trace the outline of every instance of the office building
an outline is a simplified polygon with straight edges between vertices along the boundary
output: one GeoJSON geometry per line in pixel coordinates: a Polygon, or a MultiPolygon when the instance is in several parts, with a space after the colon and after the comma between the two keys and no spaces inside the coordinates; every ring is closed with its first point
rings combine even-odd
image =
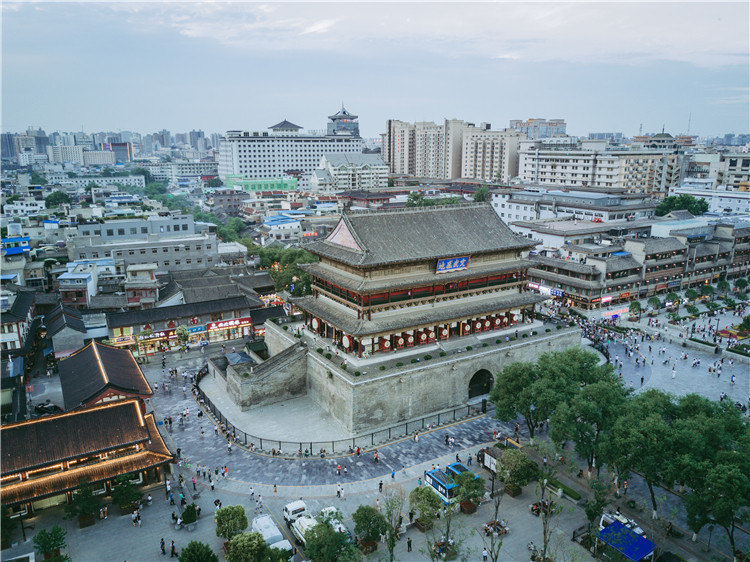
{"type": "Polygon", "coordinates": [[[218,174],[223,181],[230,175],[239,175],[246,179],[278,178],[288,176],[297,177],[301,188],[309,187],[310,177],[323,155],[329,153],[362,153],[362,142],[356,121],[357,116],[351,114],[343,109],[329,118],[330,122],[326,135],[306,134],[300,133],[301,127],[285,120],[270,127],[271,132],[247,131],[235,130],[229,131],[221,138],[218,174]]]}
{"type": "Polygon", "coordinates": [[[388,184],[388,168],[378,154],[348,153],[350,154],[325,154],[321,159],[319,166],[313,173],[311,179],[311,189],[318,191],[339,191],[364,189],[369,190],[386,188],[388,184]]]}
{"type": "Polygon", "coordinates": [[[503,131],[492,131],[489,124],[484,123],[478,127],[468,123],[463,129],[462,163],[460,177],[490,181],[508,182],[518,175],[518,153],[519,141],[525,138],[523,134],[511,129],[507,129],[503,131]]]}
{"type": "Polygon", "coordinates": [[[535,140],[566,135],[566,122],[562,119],[552,119],[550,120],[538,118],[533,118],[526,120],[510,120],[510,127],[520,133],[525,134],[530,140],[535,140]]]}
{"type": "Polygon", "coordinates": [[[84,164],[83,150],[83,146],[47,146],[46,150],[50,163],[70,163],[78,165],[84,164]]]}

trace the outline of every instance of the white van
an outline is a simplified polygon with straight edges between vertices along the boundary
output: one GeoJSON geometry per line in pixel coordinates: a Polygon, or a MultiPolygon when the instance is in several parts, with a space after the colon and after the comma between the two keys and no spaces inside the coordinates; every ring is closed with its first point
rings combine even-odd
{"type": "Polygon", "coordinates": [[[283,541],[284,537],[276,525],[271,515],[261,515],[253,519],[251,525],[251,530],[260,533],[263,537],[264,541],[267,545],[271,545],[283,541]]]}

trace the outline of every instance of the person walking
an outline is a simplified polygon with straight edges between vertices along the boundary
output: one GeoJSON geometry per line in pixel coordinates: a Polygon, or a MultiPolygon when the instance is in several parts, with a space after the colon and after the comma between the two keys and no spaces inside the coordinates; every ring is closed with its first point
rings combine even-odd
{"type": "Polygon", "coordinates": [[[210,474],[209,474],[208,478],[211,489],[211,491],[214,491],[215,483],[210,474]]]}
{"type": "Polygon", "coordinates": [[[196,478],[194,477],[192,477],[192,483],[194,491],[197,491],[196,482],[196,478]]]}
{"type": "Polygon", "coordinates": [[[407,540],[407,552],[412,552],[412,541],[411,537],[408,537],[407,540]]]}
{"type": "Polygon", "coordinates": [[[488,558],[488,551],[485,547],[482,552],[483,562],[487,562],[488,558]]]}
{"type": "Polygon", "coordinates": [[[135,527],[137,523],[138,511],[136,510],[134,510],[131,516],[132,522],[133,527],[135,527]]]}
{"type": "Polygon", "coordinates": [[[395,479],[395,470],[392,470],[391,478],[394,479],[395,479]]]}
{"type": "Polygon", "coordinates": [[[382,493],[383,489],[383,481],[381,480],[378,485],[379,493],[382,493]]]}
{"type": "Polygon", "coordinates": [[[136,520],[137,522],[138,527],[141,528],[141,515],[140,510],[137,510],[136,520]]]}
{"type": "Polygon", "coordinates": [[[178,553],[177,553],[174,541],[172,539],[170,546],[170,558],[173,557],[178,557],[178,553]]]}
{"type": "Polygon", "coordinates": [[[160,547],[161,553],[162,555],[166,555],[165,542],[164,538],[161,538],[160,543],[160,547]]]}

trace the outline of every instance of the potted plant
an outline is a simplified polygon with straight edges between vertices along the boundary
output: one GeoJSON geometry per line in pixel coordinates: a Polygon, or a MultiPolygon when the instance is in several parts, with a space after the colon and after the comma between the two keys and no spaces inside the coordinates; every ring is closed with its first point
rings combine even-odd
{"type": "Polygon", "coordinates": [[[484,480],[476,476],[473,472],[468,471],[462,473],[453,479],[456,486],[455,499],[459,504],[462,512],[469,514],[476,512],[478,504],[485,492],[484,480]]]}
{"type": "Polygon", "coordinates": [[[411,508],[420,512],[415,524],[418,529],[423,532],[433,528],[435,513],[443,507],[443,503],[439,496],[430,487],[426,486],[419,486],[411,491],[409,495],[409,503],[411,508]]]}
{"type": "Polygon", "coordinates": [[[49,531],[42,529],[33,537],[33,541],[36,551],[43,556],[43,560],[51,560],[54,556],[56,560],[60,558],[60,550],[66,547],[66,540],[67,531],[55,524],[49,531]]]}
{"type": "Polygon", "coordinates": [[[77,517],[81,528],[93,525],[95,521],[95,515],[98,511],[99,507],[99,499],[93,495],[93,491],[90,485],[85,479],[81,479],[77,488],[72,492],[72,502],[65,506],[65,510],[67,514],[67,518],[77,517]]]}
{"type": "Polygon", "coordinates": [[[509,496],[514,497],[520,494],[522,488],[532,480],[537,477],[539,469],[535,462],[530,459],[520,450],[509,450],[504,453],[499,461],[499,465],[498,473],[503,479],[505,487],[505,491],[509,496]]]}
{"type": "Polygon", "coordinates": [[[112,492],[112,499],[114,504],[119,506],[121,515],[131,514],[134,508],[133,503],[141,499],[141,494],[137,489],[135,484],[131,481],[127,475],[120,475],[115,480],[115,486],[112,492]]]}
{"type": "Polygon", "coordinates": [[[360,505],[352,516],[355,523],[354,531],[359,538],[359,546],[365,555],[377,550],[377,542],[381,536],[385,535],[388,527],[385,516],[372,506],[366,505],[360,505]]]}
{"type": "Polygon", "coordinates": [[[197,514],[195,502],[191,504],[187,505],[182,514],[183,524],[188,527],[188,531],[192,531],[196,529],[197,514]]]}

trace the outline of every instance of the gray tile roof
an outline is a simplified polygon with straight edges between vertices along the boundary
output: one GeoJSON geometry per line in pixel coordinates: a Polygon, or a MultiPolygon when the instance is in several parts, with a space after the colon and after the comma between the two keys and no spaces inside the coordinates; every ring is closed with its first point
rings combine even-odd
{"type": "Polygon", "coordinates": [[[209,301],[132,311],[113,313],[107,314],[107,323],[110,328],[133,326],[168,320],[177,320],[206,314],[245,310],[252,307],[246,296],[237,296],[239,297],[221,298],[209,301]]]}
{"type": "Polygon", "coordinates": [[[643,265],[631,256],[614,256],[606,259],[606,264],[607,272],[614,272],[638,268],[643,265]]]}
{"type": "Polygon", "coordinates": [[[461,321],[479,316],[504,312],[508,310],[548,300],[548,297],[530,292],[520,293],[509,291],[507,295],[492,294],[441,302],[434,306],[414,306],[374,316],[372,320],[358,319],[353,315],[342,313],[341,307],[330,304],[326,299],[309,296],[290,299],[294,304],[350,334],[356,336],[369,336],[423,328],[445,323],[461,321]]]}
{"type": "Polygon", "coordinates": [[[689,220],[695,218],[693,214],[686,210],[676,210],[671,212],[666,215],[667,219],[668,218],[679,220],[689,220]]]}
{"type": "Polygon", "coordinates": [[[675,238],[670,237],[666,238],[652,238],[632,240],[627,242],[631,242],[643,244],[644,250],[646,254],[659,253],[670,251],[681,250],[685,249],[688,247],[675,238]]]}
{"type": "Polygon", "coordinates": [[[365,212],[345,214],[329,238],[305,244],[304,249],[320,256],[343,262],[356,267],[380,266],[388,264],[415,262],[443,258],[457,257],[515,249],[528,249],[536,246],[533,242],[513,233],[488,204],[450,205],[421,208],[410,208],[400,211],[365,212]],[[329,241],[339,230],[346,228],[360,249],[353,249],[329,241]]]}
{"type": "Polygon", "coordinates": [[[582,264],[580,262],[542,256],[537,256],[536,258],[539,263],[542,264],[556,267],[563,270],[573,271],[578,273],[587,274],[596,274],[597,270],[594,266],[582,264]]]}
{"type": "Polygon", "coordinates": [[[528,273],[529,277],[538,278],[560,283],[560,284],[583,288],[594,289],[602,287],[602,282],[599,280],[590,281],[539,269],[531,268],[528,273]]]}
{"type": "Polygon", "coordinates": [[[47,331],[47,335],[51,337],[57,334],[67,327],[79,332],[86,333],[87,331],[80,311],[59,304],[47,314],[46,313],[44,320],[47,331]]]}
{"type": "Polygon", "coordinates": [[[303,128],[302,127],[288,121],[288,120],[284,119],[284,120],[267,128],[272,129],[298,130],[303,128]]]}

